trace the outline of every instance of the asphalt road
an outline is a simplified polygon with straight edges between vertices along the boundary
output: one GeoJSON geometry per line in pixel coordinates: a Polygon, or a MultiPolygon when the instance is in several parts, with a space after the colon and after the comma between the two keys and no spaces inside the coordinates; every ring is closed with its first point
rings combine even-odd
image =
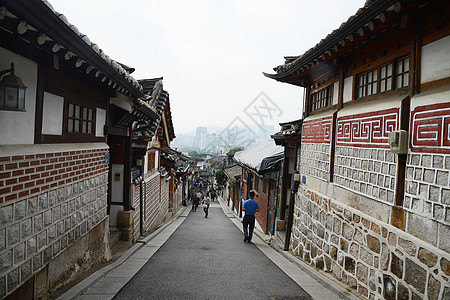
{"type": "Polygon", "coordinates": [[[167,241],[130,281],[121,289],[114,299],[272,299],[276,300],[313,299],[307,293],[270,260],[254,245],[243,242],[243,234],[230,220],[224,213],[217,202],[213,202],[209,211],[209,217],[205,218],[201,207],[195,212],[191,211],[186,219],[167,241]]]}

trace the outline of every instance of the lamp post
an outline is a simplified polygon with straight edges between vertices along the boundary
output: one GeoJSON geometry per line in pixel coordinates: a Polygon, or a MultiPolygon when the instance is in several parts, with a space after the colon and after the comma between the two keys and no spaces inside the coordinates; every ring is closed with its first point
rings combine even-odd
{"type": "Polygon", "coordinates": [[[14,63],[11,63],[11,68],[6,70],[0,71],[0,79],[1,77],[0,86],[0,108],[8,109],[23,110],[25,109],[25,89],[27,88],[23,83],[21,79],[14,74],[14,63]],[[9,75],[3,76],[8,73],[10,73],[9,75]]]}

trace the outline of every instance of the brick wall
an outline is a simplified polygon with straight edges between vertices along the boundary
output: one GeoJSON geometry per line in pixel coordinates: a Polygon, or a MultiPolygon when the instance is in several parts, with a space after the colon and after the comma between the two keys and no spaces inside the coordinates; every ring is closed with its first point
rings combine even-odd
{"type": "MultiPolygon", "coordinates": [[[[107,217],[107,200],[108,166],[104,162],[104,156],[108,151],[107,144],[78,144],[70,145],[21,146],[15,151],[25,154],[9,155],[1,155],[0,161],[0,297],[9,294],[46,266],[53,260],[107,217]]],[[[55,273],[48,276],[55,279],[55,273]]]]}

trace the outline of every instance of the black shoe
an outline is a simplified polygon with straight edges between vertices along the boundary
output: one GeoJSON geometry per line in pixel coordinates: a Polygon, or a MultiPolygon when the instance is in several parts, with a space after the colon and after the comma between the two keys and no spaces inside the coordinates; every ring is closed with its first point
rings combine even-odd
{"type": "Polygon", "coordinates": [[[244,243],[248,242],[247,241],[247,237],[244,237],[244,243]]]}

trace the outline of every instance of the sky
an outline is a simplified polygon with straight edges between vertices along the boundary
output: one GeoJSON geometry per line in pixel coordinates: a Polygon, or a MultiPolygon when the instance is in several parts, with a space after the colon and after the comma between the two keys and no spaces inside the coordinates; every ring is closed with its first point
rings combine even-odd
{"type": "Polygon", "coordinates": [[[172,119],[176,134],[193,131],[199,126],[228,126],[237,120],[245,124],[275,125],[278,129],[278,123],[296,120],[302,117],[303,88],[275,81],[264,76],[263,72],[274,73],[273,68],[284,63],[284,56],[296,56],[301,55],[338,27],[364,5],[364,0],[231,0],[227,1],[209,0],[49,0],[55,10],[65,15],[70,23],[76,26],[113,59],[136,69],[132,75],[136,80],[163,77],[163,86],[170,96],[172,119]]]}

